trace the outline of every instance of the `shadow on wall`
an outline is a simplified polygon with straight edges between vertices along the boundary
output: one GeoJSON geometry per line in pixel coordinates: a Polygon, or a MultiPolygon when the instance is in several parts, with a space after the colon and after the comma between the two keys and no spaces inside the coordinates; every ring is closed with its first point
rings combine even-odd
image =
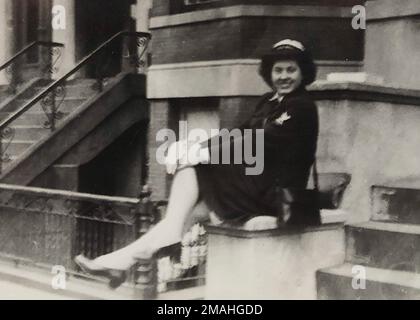
{"type": "Polygon", "coordinates": [[[113,196],[136,197],[140,194],[141,186],[146,180],[147,175],[146,168],[146,148],[147,122],[139,122],[130,128],[94,159],[80,167],[79,174],[79,192],[113,196]]]}

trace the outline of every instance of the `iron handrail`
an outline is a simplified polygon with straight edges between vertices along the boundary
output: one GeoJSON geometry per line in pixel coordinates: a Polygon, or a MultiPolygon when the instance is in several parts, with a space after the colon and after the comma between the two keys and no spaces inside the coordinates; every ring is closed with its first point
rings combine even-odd
{"type": "MultiPolygon", "coordinates": [[[[33,106],[37,103],[43,98],[57,88],[71,76],[83,67],[100,52],[109,45],[116,39],[123,36],[127,36],[146,37],[149,41],[151,36],[150,33],[142,32],[138,32],[120,31],[106,41],[80,61],[75,67],[60,78],[54,82],[35,96],[32,100],[28,102],[6,118],[0,122],[0,133],[7,128],[9,124],[15,120],[33,106]]],[[[140,56],[142,56],[146,50],[148,43],[147,41],[144,49],[140,56]]]]}
{"type": "Polygon", "coordinates": [[[7,61],[0,66],[0,71],[7,68],[8,67],[12,64],[18,59],[31,49],[36,46],[56,47],[60,47],[63,48],[64,44],[56,42],[38,41],[34,41],[22,49],[7,61]]]}

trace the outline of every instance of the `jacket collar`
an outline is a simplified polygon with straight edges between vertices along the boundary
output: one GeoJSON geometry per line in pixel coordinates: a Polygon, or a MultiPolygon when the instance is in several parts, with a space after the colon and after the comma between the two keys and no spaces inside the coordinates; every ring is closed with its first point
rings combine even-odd
{"type": "Polygon", "coordinates": [[[284,96],[280,97],[277,91],[269,100],[270,101],[276,101],[281,102],[283,100],[284,96]]]}
{"type": "Polygon", "coordinates": [[[275,92],[273,96],[268,100],[271,102],[276,101],[280,103],[286,98],[290,98],[295,96],[297,95],[301,95],[307,92],[304,86],[302,86],[300,87],[288,94],[284,96],[280,97],[278,93],[279,92],[275,92]]]}

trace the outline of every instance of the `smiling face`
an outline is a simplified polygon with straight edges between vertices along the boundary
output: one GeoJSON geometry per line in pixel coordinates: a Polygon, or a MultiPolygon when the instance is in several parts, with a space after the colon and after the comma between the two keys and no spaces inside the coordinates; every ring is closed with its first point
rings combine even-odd
{"type": "Polygon", "coordinates": [[[281,60],[283,61],[278,61],[273,65],[271,74],[273,86],[281,97],[295,90],[301,85],[302,81],[302,73],[300,68],[296,61],[292,60],[281,60]]]}

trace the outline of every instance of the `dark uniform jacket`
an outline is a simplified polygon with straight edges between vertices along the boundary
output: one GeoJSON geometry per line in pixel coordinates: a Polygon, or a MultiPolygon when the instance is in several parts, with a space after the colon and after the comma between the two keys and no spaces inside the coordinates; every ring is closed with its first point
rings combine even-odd
{"type": "Polygon", "coordinates": [[[282,187],[306,188],[311,167],[315,158],[318,133],[318,115],[316,106],[303,87],[287,95],[279,102],[273,92],[264,94],[251,117],[239,128],[242,132],[242,136],[233,140],[223,139],[221,134],[203,143],[209,147],[211,157],[218,153],[220,161],[222,152],[231,152],[230,164],[200,164],[196,166],[197,175],[201,197],[212,210],[221,218],[226,220],[247,218],[258,215],[276,215],[275,200],[275,185],[282,187]],[[251,139],[255,156],[258,129],[264,129],[263,154],[259,153],[257,161],[263,162],[263,169],[260,175],[248,175],[246,169],[254,166],[243,162],[235,164],[233,156],[234,144],[240,142],[244,144],[251,139]]]}

